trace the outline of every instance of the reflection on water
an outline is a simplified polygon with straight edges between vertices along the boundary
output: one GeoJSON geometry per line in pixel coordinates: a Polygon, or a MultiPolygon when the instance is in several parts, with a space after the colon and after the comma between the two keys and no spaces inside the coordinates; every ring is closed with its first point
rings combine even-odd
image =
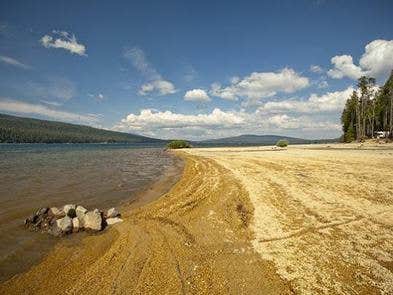
{"type": "Polygon", "coordinates": [[[14,273],[23,270],[28,266],[40,259],[57,240],[44,234],[33,233],[23,229],[23,220],[39,207],[48,206],[61,206],[68,203],[82,204],[88,208],[106,208],[119,205],[124,201],[128,201],[139,191],[145,188],[162,175],[166,169],[174,164],[175,159],[159,148],[138,148],[122,145],[81,144],[77,145],[0,145],[0,282],[14,273]]]}

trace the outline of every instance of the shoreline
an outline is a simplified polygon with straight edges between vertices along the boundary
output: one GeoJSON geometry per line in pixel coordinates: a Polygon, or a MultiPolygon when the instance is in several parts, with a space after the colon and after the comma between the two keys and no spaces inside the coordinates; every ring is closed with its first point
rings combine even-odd
{"type": "Polygon", "coordinates": [[[157,199],[137,208],[131,208],[125,213],[123,222],[106,233],[86,237],[80,246],[67,245],[57,246],[42,263],[0,285],[0,293],[19,294],[28,290],[36,294],[54,294],[59,292],[85,294],[132,293],[229,293],[249,293],[256,290],[266,293],[290,294],[290,286],[275,273],[273,264],[264,260],[252,249],[251,238],[253,234],[248,228],[253,209],[244,188],[237,184],[231,173],[211,160],[179,152],[174,153],[186,162],[181,177],[170,190],[157,199]],[[95,286],[91,290],[85,286],[95,286]]]}
{"type": "MultiPolygon", "coordinates": [[[[128,200],[123,200],[116,206],[125,217],[128,211],[142,206],[159,198],[163,194],[167,192],[178,180],[181,176],[184,165],[183,161],[175,155],[171,154],[169,156],[173,158],[173,164],[167,168],[164,169],[159,177],[139,190],[131,194],[128,200]]],[[[92,235],[84,232],[59,238],[57,237],[50,236],[46,233],[35,232],[34,235],[41,235],[34,246],[34,251],[39,251],[40,255],[34,256],[34,259],[30,259],[28,263],[18,264],[16,272],[14,269],[7,269],[8,264],[13,267],[10,263],[4,265],[5,272],[1,275],[4,275],[0,281],[0,285],[16,276],[21,275],[29,271],[33,267],[40,264],[48,255],[58,247],[72,247],[82,245],[85,238],[92,235]],[[37,244],[43,241],[46,245],[37,244]]],[[[111,236],[112,227],[108,227],[104,231],[96,233],[95,235],[103,235],[107,233],[111,236]]]]}
{"type": "Polygon", "coordinates": [[[0,293],[19,294],[28,290],[35,294],[55,294],[61,292],[76,294],[118,294],[122,293],[151,294],[164,293],[169,294],[288,294],[299,293],[314,294],[351,293],[373,294],[393,292],[393,252],[393,214],[393,185],[389,180],[393,178],[393,144],[377,150],[347,144],[344,150],[339,144],[332,147],[328,145],[312,146],[307,145],[276,149],[272,147],[250,148],[210,148],[173,151],[184,160],[184,169],[180,178],[170,189],[154,200],[147,198],[145,205],[125,210],[124,221],[106,233],[86,237],[81,245],[65,245],[58,247],[40,264],[0,286],[0,293]]]}

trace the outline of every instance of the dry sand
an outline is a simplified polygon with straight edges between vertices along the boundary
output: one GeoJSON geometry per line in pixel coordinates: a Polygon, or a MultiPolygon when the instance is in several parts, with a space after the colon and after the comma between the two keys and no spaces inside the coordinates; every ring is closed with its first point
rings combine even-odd
{"type": "Polygon", "coordinates": [[[125,222],[99,235],[84,238],[79,245],[61,242],[43,262],[26,273],[15,277],[0,286],[0,294],[255,294],[318,294],[393,294],[393,147],[385,145],[377,146],[333,145],[329,148],[317,145],[292,147],[282,150],[267,147],[255,148],[192,149],[178,153],[187,161],[182,177],[170,191],[157,200],[140,208],[130,208],[126,213],[125,222]]]}
{"type": "Polygon", "coordinates": [[[288,281],[295,292],[302,294],[393,294],[393,145],[356,144],[350,145],[335,144],[337,145],[294,146],[284,150],[272,148],[228,148],[191,150],[192,154],[215,160],[217,164],[229,170],[248,193],[254,208],[254,214],[250,224],[254,235],[253,246],[263,259],[273,262],[280,277],[288,281]]]}

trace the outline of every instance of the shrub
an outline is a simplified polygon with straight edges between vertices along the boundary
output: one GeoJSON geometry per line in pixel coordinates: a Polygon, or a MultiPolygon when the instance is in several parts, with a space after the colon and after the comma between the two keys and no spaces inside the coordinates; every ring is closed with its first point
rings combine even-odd
{"type": "Polygon", "coordinates": [[[276,146],[281,147],[287,147],[289,143],[288,140],[279,140],[276,144],[276,146]]]}
{"type": "Polygon", "coordinates": [[[190,148],[191,146],[187,141],[183,140],[173,140],[167,144],[167,148],[172,149],[173,149],[190,148]]]}

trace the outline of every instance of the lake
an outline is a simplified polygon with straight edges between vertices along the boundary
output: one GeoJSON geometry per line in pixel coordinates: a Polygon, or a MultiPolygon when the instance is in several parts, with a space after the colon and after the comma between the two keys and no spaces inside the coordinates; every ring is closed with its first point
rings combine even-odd
{"type": "Polygon", "coordinates": [[[160,148],[154,147],[133,146],[125,144],[0,144],[0,282],[17,273],[23,271],[41,259],[59,239],[43,234],[26,230],[23,225],[24,219],[41,207],[62,206],[69,203],[80,204],[89,209],[99,208],[104,209],[119,206],[136,198],[137,194],[146,189],[156,181],[165,176],[168,170],[178,165],[180,160],[160,148]]]}

